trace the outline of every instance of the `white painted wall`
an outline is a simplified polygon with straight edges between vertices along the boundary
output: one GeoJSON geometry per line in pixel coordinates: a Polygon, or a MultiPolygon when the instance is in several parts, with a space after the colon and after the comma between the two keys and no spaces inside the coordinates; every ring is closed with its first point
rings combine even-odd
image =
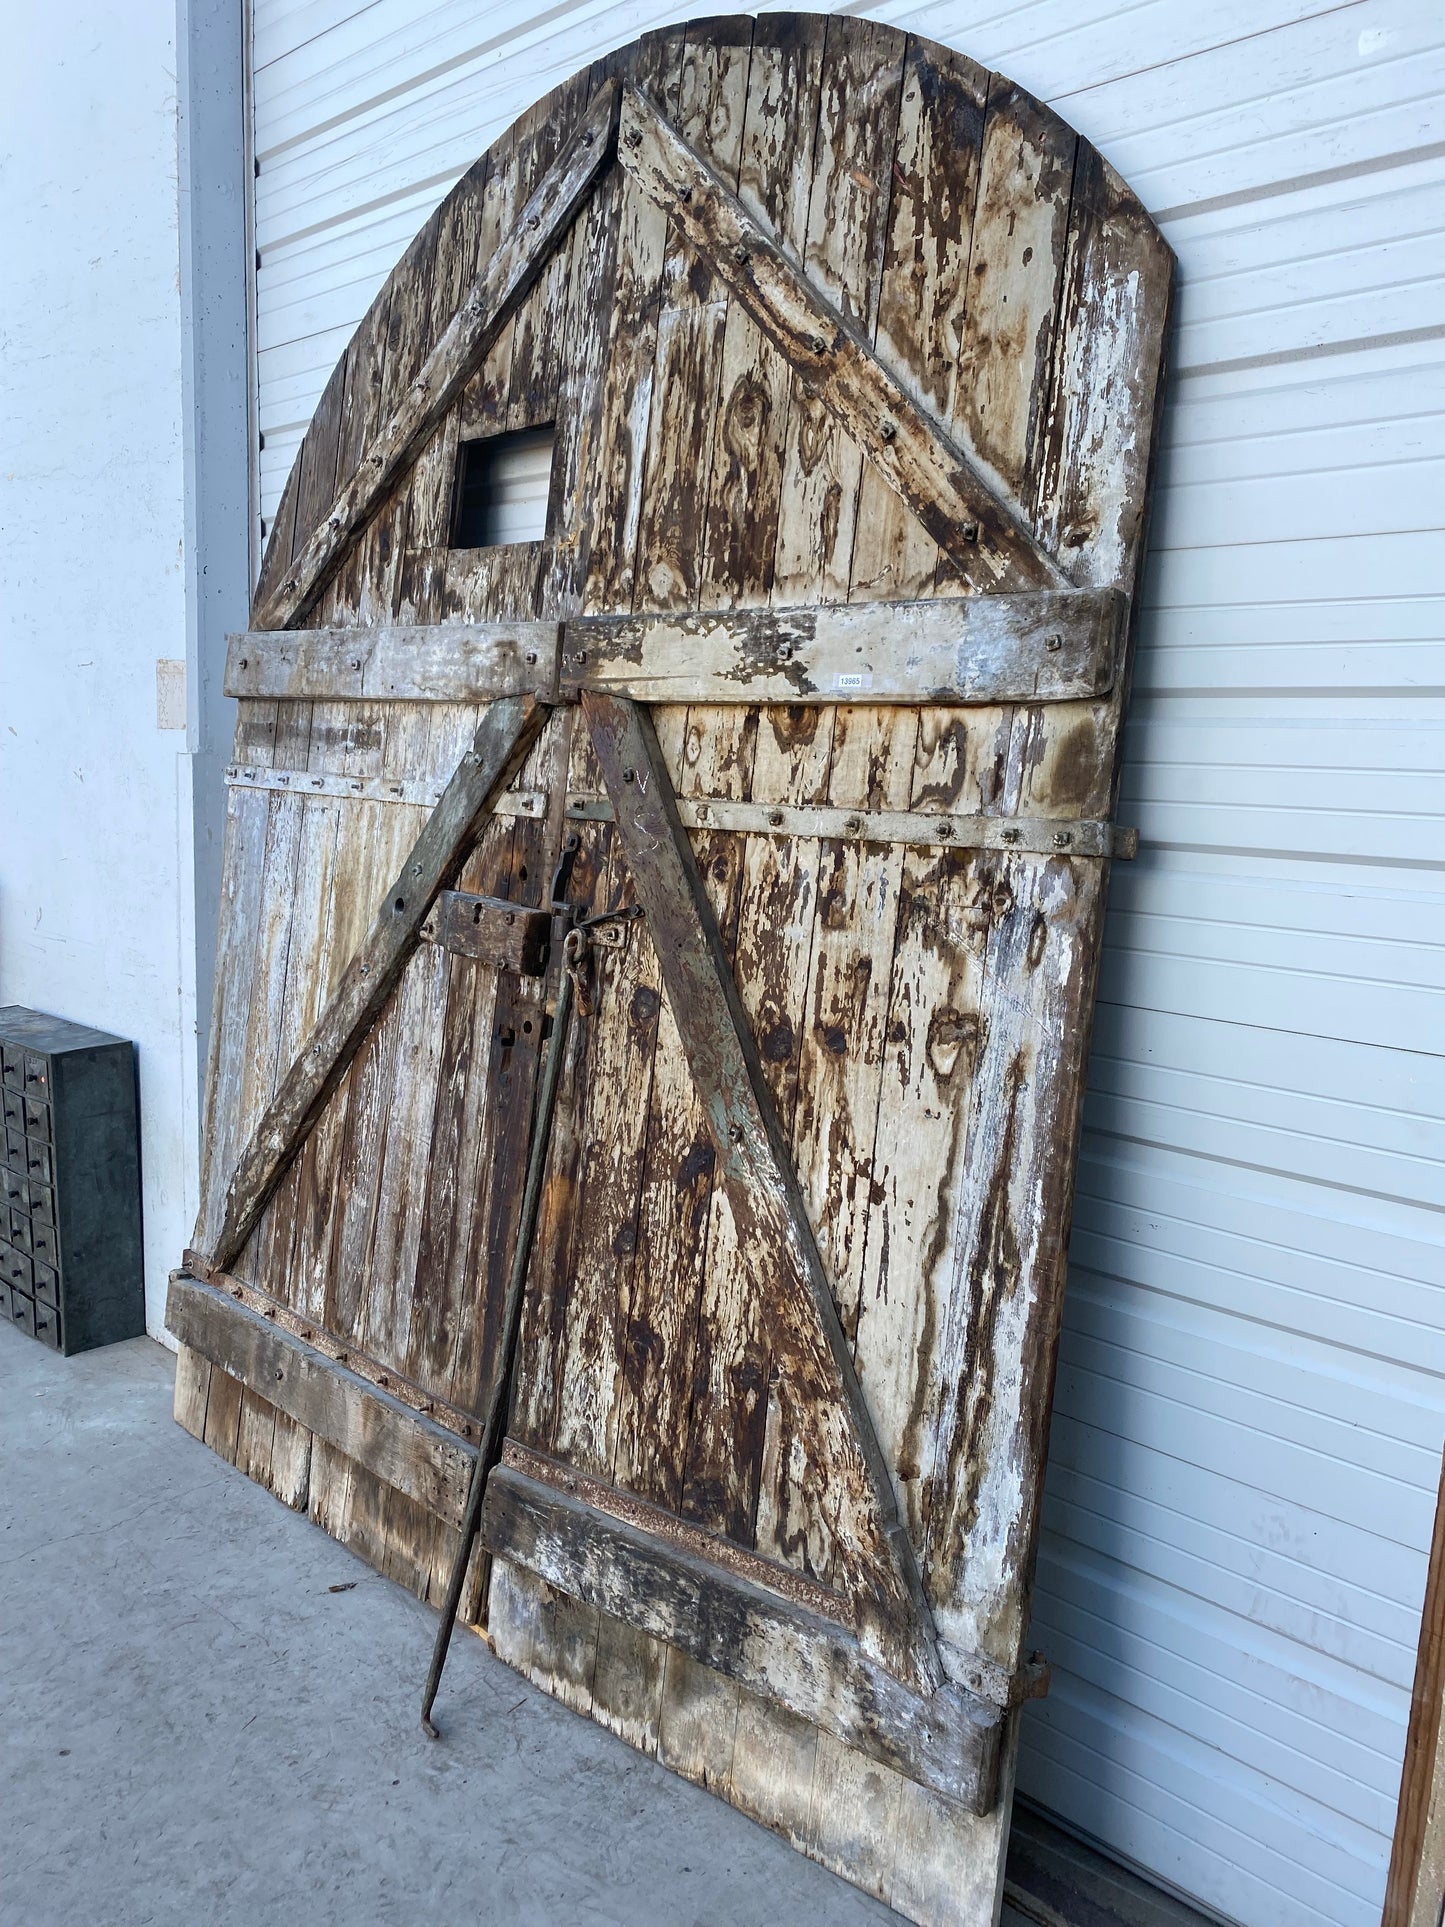
{"type": "Polygon", "coordinates": [[[0,739],[0,1001],[29,1004],[136,1040],[142,1110],[147,1317],[159,1336],[168,1270],[184,1248],[195,1214],[196,1069],[190,732],[157,727],[157,660],[186,658],[181,305],[179,287],[175,0],[60,0],[59,5],[6,7],[0,75],[0,739]]]}

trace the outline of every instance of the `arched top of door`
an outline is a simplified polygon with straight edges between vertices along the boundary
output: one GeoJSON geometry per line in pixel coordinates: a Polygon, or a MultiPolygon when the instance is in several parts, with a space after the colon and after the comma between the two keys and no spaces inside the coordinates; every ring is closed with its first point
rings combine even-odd
{"type": "Polygon", "coordinates": [[[850,16],[777,14],[713,18],[652,33],[583,70],[529,109],[466,173],[419,232],[362,321],[328,382],[281,499],[253,604],[253,629],[867,603],[948,596],[1131,592],[1138,566],[1173,264],[1167,245],[1128,186],[1059,116],[1006,79],[937,44],[850,16]],[[533,488],[547,488],[546,525],[538,541],[462,547],[457,536],[469,446],[532,430],[533,488]]]}

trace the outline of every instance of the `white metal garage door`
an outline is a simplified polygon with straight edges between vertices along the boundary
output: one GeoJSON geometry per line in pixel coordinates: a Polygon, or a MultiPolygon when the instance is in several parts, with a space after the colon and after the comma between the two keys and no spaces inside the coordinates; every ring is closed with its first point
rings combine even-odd
{"type": "MultiPolygon", "coordinates": [[[[1247,1927],[1364,1927],[1380,1917],[1445,1418],[1445,992],[1445,784],[1445,665],[1440,528],[1445,481],[1445,16],[1436,0],[1030,0],[941,0],[876,14],[964,48],[1037,91],[1098,144],[1154,210],[1181,259],[1181,303],[1124,805],[1146,839],[1140,862],[1116,872],[1110,955],[1099,1011],[1036,1609],[1037,1637],[1055,1661],[1055,1691],[1028,1719],[1021,1787],[1072,1822],[1247,1927]]],[[[476,0],[253,0],[260,514],[269,515],[324,379],[387,271],[454,178],[524,105],[595,54],[686,10],[638,3],[480,6],[476,0]]]]}

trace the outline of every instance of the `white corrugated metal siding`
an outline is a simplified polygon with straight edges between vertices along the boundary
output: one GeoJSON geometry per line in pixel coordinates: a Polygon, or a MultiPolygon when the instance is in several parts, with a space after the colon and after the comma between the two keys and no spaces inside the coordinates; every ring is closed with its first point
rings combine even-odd
{"type": "MultiPolygon", "coordinates": [[[[1145,851],[1117,874],[1094,1054],[1036,1608],[1037,1639],[1055,1661],[1053,1696],[1028,1714],[1020,1786],[1072,1822],[1247,1927],[1374,1927],[1384,1891],[1445,1417],[1445,950],[1445,633],[1440,529],[1445,488],[1445,16],[1436,0],[1031,0],[942,0],[877,15],[959,46],[1031,87],[1097,143],[1155,211],[1182,262],[1179,319],[1124,795],[1145,851]]],[[[325,377],[383,277],[444,190],[518,110],[593,55],[683,11],[639,4],[423,5],[416,0],[254,0],[260,495],[268,516],[325,377]]]]}

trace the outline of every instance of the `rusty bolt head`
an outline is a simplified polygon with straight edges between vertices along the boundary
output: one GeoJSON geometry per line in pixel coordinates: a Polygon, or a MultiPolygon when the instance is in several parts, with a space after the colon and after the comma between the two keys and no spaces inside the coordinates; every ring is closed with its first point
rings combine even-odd
{"type": "Polygon", "coordinates": [[[528,665],[534,665],[537,661],[537,651],[528,651],[525,656],[525,660],[528,665]]]}
{"type": "Polygon", "coordinates": [[[845,821],[844,826],[845,834],[856,835],[860,833],[863,827],[862,818],[856,815],[850,815],[845,821]]]}
{"type": "Polygon", "coordinates": [[[729,1127],[729,1137],[732,1144],[739,1145],[744,1141],[745,1133],[742,1124],[735,1123],[729,1127]]]}
{"type": "Polygon", "coordinates": [[[1057,634],[1052,634],[1046,638],[1045,648],[1050,652],[1058,652],[1062,647],[1062,636],[1057,634]]]}
{"type": "Polygon", "coordinates": [[[816,354],[823,354],[827,348],[827,341],[820,335],[813,335],[810,340],[811,350],[816,354]]]}
{"type": "Polygon", "coordinates": [[[896,423],[888,421],[883,424],[880,432],[882,440],[889,445],[896,440],[898,431],[896,423]]]}
{"type": "Polygon", "coordinates": [[[641,146],[643,137],[640,129],[633,128],[628,131],[626,138],[628,145],[635,149],[641,146]]]}
{"type": "Polygon", "coordinates": [[[769,825],[773,827],[781,827],[784,822],[784,816],[781,810],[775,809],[769,812],[768,819],[769,825]]]}
{"type": "Polygon", "coordinates": [[[635,772],[632,767],[623,768],[622,777],[624,783],[632,783],[635,779],[635,772]]]}
{"type": "Polygon", "coordinates": [[[578,650],[573,658],[575,665],[580,667],[586,664],[588,658],[585,650],[578,650]]]}
{"type": "Polygon", "coordinates": [[[962,539],[966,542],[971,544],[977,542],[979,537],[979,527],[977,522],[964,524],[961,530],[962,539]]]}
{"type": "Polygon", "coordinates": [[[1066,849],[1071,846],[1073,839],[1071,834],[1066,832],[1058,832],[1053,839],[1055,848],[1066,849]]]}
{"type": "Polygon", "coordinates": [[[739,264],[746,264],[749,258],[749,250],[745,244],[739,243],[733,248],[733,259],[739,264]]]}

